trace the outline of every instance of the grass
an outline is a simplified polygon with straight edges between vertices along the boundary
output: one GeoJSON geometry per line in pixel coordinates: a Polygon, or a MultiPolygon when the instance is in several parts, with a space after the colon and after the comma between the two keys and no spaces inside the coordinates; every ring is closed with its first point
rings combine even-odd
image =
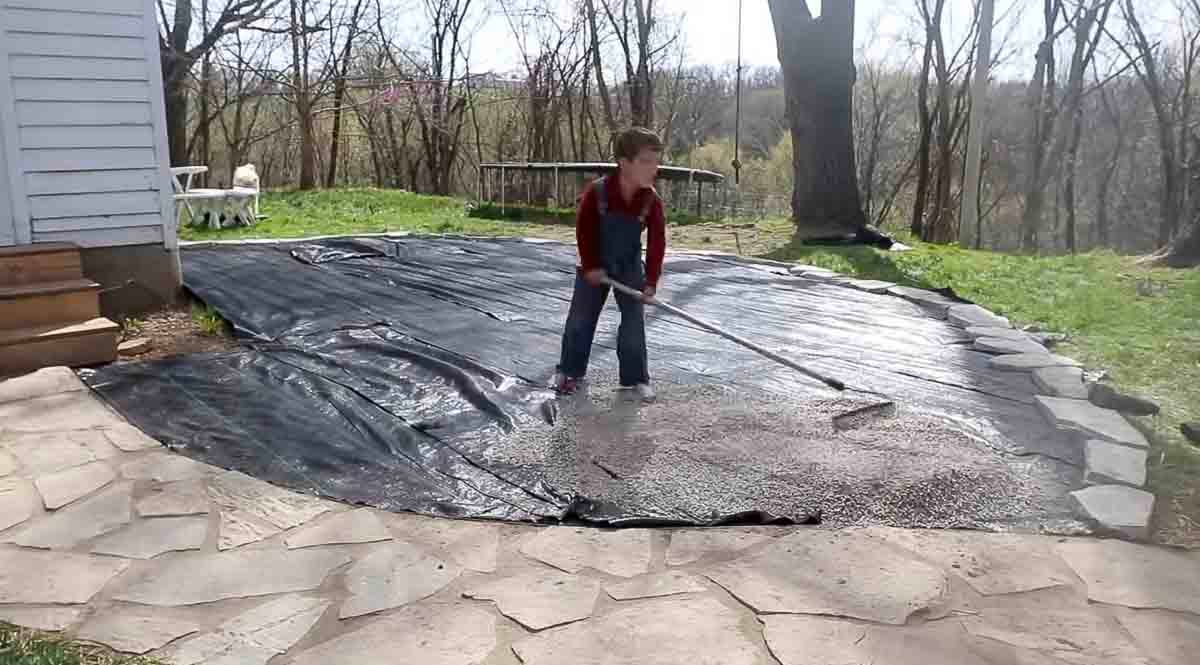
{"type": "Polygon", "coordinates": [[[60,636],[40,633],[0,623],[0,665],[164,665],[159,661],[143,657],[126,657],[118,655],[106,648],[96,645],[74,642],[60,636]]]}
{"type": "Polygon", "coordinates": [[[202,334],[212,337],[220,336],[226,332],[226,323],[217,311],[209,306],[202,306],[197,304],[193,304],[192,309],[192,318],[199,328],[202,334]]]}
{"type": "MultiPolygon", "coordinates": [[[[925,288],[952,287],[958,294],[1009,317],[1015,325],[1036,325],[1071,337],[1057,349],[1091,367],[1105,369],[1122,390],[1154,399],[1163,407],[1163,414],[1144,423],[1166,444],[1152,458],[1150,483],[1167,501],[1160,500],[1160,538],[1200,543],[1200,450],[1185,444],[1177,426],[1186,419],[1200,419],[1200,270],[1147,269],[1130,258],[1103,252],[1059,257],[1009,255],[928,245],[904,240],[915,248],[907,252],[883,252],[867,247],[837,248],[798,246],[790,243],[791,227],[787,220],[770,219],[752,223],[708,222],[679,224],[670,216],[669,245],[674,248],[709,249],[817,265],[853,275],[925,288]]],[[[259,237],[277,238],[391,231],[484,235],[523,235],[571,241],[574,237],[569,211],[545,211],[516,207],[517,222],[485,218],[500,211],[485,208],[469,213],[463,201],[392,191],[358,189],[323,192],[271,194],[263,198],[263,210],[270,218],[249,229],[184,230],[184,239],[259,237]]]]}

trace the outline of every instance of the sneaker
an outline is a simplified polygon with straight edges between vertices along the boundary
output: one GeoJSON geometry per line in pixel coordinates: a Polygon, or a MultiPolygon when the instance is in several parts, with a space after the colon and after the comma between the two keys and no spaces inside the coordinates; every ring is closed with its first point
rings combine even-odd
{"type": "Polygon", "coordinates": [[[649,384],[643,383],[634,386],[634,390],[638,397],[644,401],[652,401],[656,398],[656,394],[652,387],[649,384]]]}
{"type": "Polygon", "coordinates": [[[562,394],[573,394],[579,389],[580,379],[574,377],[570,377],[558,372],[555,376],[553,387],[556,391],[562,394]]]}

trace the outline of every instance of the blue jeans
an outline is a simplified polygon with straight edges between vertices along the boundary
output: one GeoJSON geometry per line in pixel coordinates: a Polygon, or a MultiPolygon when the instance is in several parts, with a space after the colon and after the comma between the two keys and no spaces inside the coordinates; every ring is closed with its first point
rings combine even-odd
{"type": "MultiPolygon", "coordinates": [[[[558,371],[567,376],[578,379],[586,375],[596,328],[610,290],[607,286],[594,287],[584,280],[582,274],[577,270],[572,301],[562,340],[562,350],[558,371]]],[[[618,332],[619,383],[626,387],[649,382],[643,303],[620,292],[614,294],[621,313],[621,321],[618,332]]],[[[613,278],[633,288],[641,288],[641,280],[626,282],[615,274],[613,278]]]]}

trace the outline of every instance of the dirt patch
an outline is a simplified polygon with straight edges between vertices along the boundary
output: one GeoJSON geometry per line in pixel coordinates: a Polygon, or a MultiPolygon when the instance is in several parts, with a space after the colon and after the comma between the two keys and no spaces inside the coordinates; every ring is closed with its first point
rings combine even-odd
{"type": "Polygon", "coordinates": [[[225,329],[213,334],[211,329],[206,331],[190,305],[165,309],[138,319],[123,321],[122,342],[140,338],[150,339],[151,345],[149,351],[136,356],[120,357],[117,363],[137,362],[167,358],[187,354],[220,352],[236,350],[240,347],[225,329]]]}

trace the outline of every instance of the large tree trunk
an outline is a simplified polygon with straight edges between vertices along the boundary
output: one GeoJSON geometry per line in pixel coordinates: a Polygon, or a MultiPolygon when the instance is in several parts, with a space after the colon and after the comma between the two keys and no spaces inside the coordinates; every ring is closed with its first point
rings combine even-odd
{"type": "Polygon", "coordinates": [[[164,72],[164,93],[169,149],[171,166],[187,165],[190,161],[188,153],[188,124],[189,102],[185,73],[179,73],[179,69],[184,67],[168,55],[164,54],[163,60],[164,72]]]}
{"type": "Polygon", "coordinates": [[[1190,231],[1180,237],[1168,247],[1162,260],[1165,265],[1176,268],[1191,268],[1200,266],[1200,222],[1193,222],[1190,231]]]}
{"type": "Polygon", "coordinates": [[[857,180],[852,128],[853,50],[854,0],[823,1],[821,18],[814,19],[804,0],[769,0],[784,77],[787,110],[793,143],[794,192],[791,200],[797,239],[835,238],[854,235],[866,225],[857,180]]]}

